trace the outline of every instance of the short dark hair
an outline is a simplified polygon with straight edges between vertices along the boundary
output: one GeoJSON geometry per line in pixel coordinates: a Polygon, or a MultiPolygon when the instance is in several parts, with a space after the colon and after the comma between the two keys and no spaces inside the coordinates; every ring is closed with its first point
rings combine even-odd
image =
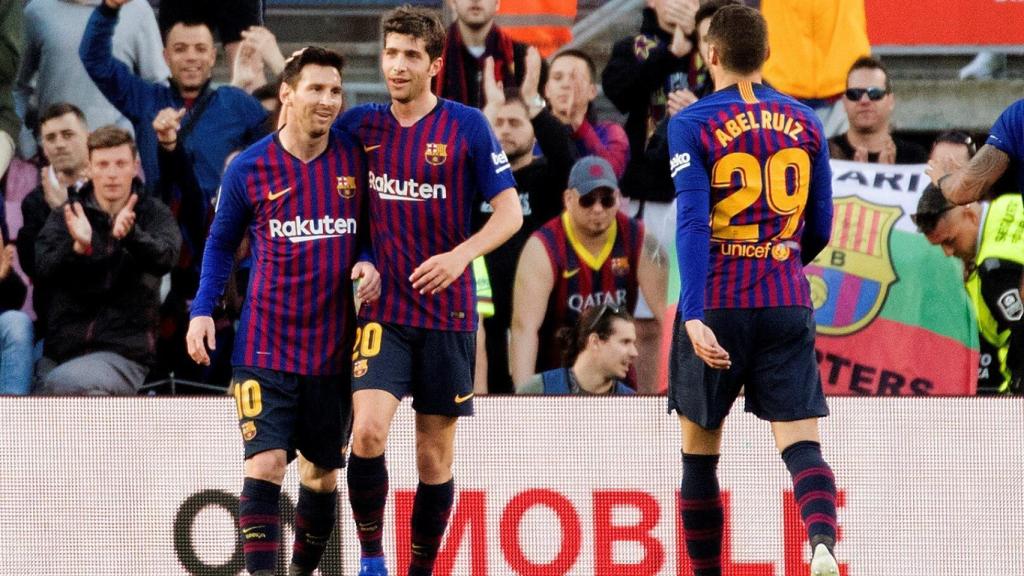
{"type": "Polygon", "coordinates": [[[516,104],[522,107],[529,116],[529,106],[526,102],[519,87],[513,86],[508,86],[503,89],[505,101],[505,105],[512,104],[516,104]]]}
{"type": "MultiPolygon", "coordinates": [[[[207,22],[197,17],[185,17],[169,23],[161,32],[162,42],[166,47],[167,38],[170,32],[175,26],[180,25],[187,27],[203,26],[209,31],[212,38],[213,34],[213,30],[207,22]]],[[[213,44],[217,44],[215,40],[213,44]]]]}
{"type": "Polygon", "coordinates": [[[557,335],[563,346],[563,366],[567,367],[571,366],[587,344],[587,340],[590,334],[596,334],[602,340],[606,340],[612,335],[614,319],[620,319],[627,322],[633,322],[633,318],[624,305],[603,304],[584,309],[573,326],[562,328],[557,335]]]}
{"type": "Polygon", "coordinates": [[[943,143],[948,143],[965,146],[968,151],[968,157],[973,158],[977,151],[977,147],[975,141],[968,133],[958,130],[947,130],[938,135],[932,145],[932,149],[936,144],[943,143]]]}
{"type": "Polygon", "coordinates": [[[252,91],[252,96],[256,99],[261,101],[268,99],[277,99],[280,91],[281,79],[279,78],[266,83],[252,91]]]}
{"type": "Polygon", "coordinates": [[[924,190],[918,202],[917,211],[911,215],[911,219],[917,226],[920,232],[927,235],[933,232],[946,213],[956,206],[947,200],[942,193],[939,187],[929,183],[924,190]]]}
{"type": "Polygon", "coordinates": [[[115,125],[107,125],[97,129],[90,134],[87,140],[88,149],[91,157],[92,150],[114,148],[124,145],[128,145],[131,151],[133,157],[137,154],[137,150],[135,142],[131,134],[127,131],[115,125]]]}
{"type": "Polygon", "coordinates": [[[307,46],[297,55],[287,60],[286,64],[280,75],[280,83],[286,83],[294,89],[297,85],[302,71],[306,65],[317,65],[335,68],[341,76],[344,66],[344,59],[339,53],[319,46],[307,46]]]}
{"type": "Polygon", "coordinates": [[[723,67],[727,70],[740,74],[751,74],[760,69],[768,57],[767,27],[764,18],[759,11],[743,5],[731,5],[720,8],[713,16],[707,36],[707,42],[715,44],[723,67]]]}
{"type": "Polygon", "coordinates": [[[87,125],[86,117],[82,110],[73,104],[65,102],[60,102],[48,106],[39,117],[39,122],[40,130],[43,124],[53,119],[61,117],[67,114],[72,114],[78,118],[84,125],[87,125]]]}
{"type": "Polygon", "coordinates": [[[598,82],[598,76],[597,67],[593,58],[587,53],[581,50],[571,48],[558,51],[549,61],[549,66],[562,57],[573,57],[581,60],[585,63],[592,82],[598,82]]]}
{"type": "Polygon", "coordinates": [[[700,5],[696,13],[694,19],[695,29],[704,20],[711,18],[721,9],[724,7],[738,4],[740,0],[708,0],[700,5]]]}
{"type": "Polygon", "coordinates": [[[885,76],[885,89],[887,93],[892,93],[893,89],[889,72],[887,68],[878,59],[868,56],[864,56],[857,59],[850,67],[847,74],[847,86],[849,83],[849,76],[856,70],[862,69],[875,70],[881,70],[885,76]]]}
{"type": "Polygon", "coordinates": [[[381,26],[381,35],[382,41],[386,41],[387,35],[393,33],[411,36],[415,38],[424,40],[426,52],[432,60],[441,57],[446,39],[446,32],[438,11],[418,6],[412,6],[407,4],[390,10],[383,16],[381,26]]]}

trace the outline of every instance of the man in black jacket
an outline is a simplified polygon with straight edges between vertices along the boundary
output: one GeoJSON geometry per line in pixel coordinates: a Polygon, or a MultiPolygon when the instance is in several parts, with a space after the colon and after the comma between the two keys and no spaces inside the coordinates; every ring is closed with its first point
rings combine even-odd
{"type": "Polygon", "coordinates": [[[160,201],[139,193],[142,185],[136,179],[136,150],[131,135],[111,125],[92,132],[88,140],[91,179],[76,198],[51,214],[36,243],[36,273],[52,287],[45,352],[38,368],[44,394],[134,394],[142,384],[154,359],[161,276],[169,271],[178,258],[181,241],[180,231],[170,212],[160,201]]]}

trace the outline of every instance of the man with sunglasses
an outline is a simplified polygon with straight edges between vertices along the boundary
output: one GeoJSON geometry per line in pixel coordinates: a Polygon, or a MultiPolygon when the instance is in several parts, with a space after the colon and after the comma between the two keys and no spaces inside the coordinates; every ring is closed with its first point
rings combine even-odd
{"type": "Polygon", "coordinates": [[[681,288],[670,359],[669,410],[679,413],[683,453],[680,507],[687,549],[697,576],[720,576],[724,514],[717,473],[723,425],[742,386],[745,392],[744,409],[769,422],[781,457],[792,478],[794,496],[810,542],[812,576],[840,576],[833,550],[837,537],[836,486],[832,470],[823,458],[817,420],[828,415],[815,353],[815,326],[809,284],[802,268],[817,256],[829,240],[832,216],[831,173],[822,124],[812,109],[762,84],[762,71],[768,52],[766,23],[760,13],[745,6],[726,6],[714,16],[708,30],[708,65],[717,90],[672,117],[669,126],[671,163],[678,204],[677,250],[681,288]]]}
{"type": "Polygon", "coordinates": [[[976,311],[983,352],[986,347],[995,351],[992,366],[980,366],[978,394],[1007,393],[1020,394],[1024,376],[1024,305],[1019,284],[1024,265],[1024,205],[1019,194],[1004,194],[992,201],[957,206],[948,201],[936,185],[931,184],[924,190],[912,219],[931,244],[941,247],[947,256],[954,256],[963,261],[965,269],[965,286],[976,311]]]}
{"type": "Polygon", "coordinates": [[[849,131],[830,138],[829,143],[830,157],[836,159],[885,164],[911,164],[927,162],[927,152],[920,145],[892,136],[891,131],[891,117],[895,104],[891,80],[887,70],[880,61],[870,57],[862,57],[852,64],[847,77],[847,87],[842,101],[849,121],[849,131]]]}
{"type": "MultiPolygon", "coordinates": [[[[634,311],[640,291],[651,304],[655,317],[660,326],[665,309],[668,269],[666,255],[653,235],[645,231],[643,224],[619,211],[621,199],[613,169],[607,161],[597,156],[588,156],[577,161],[570,172],[568,187],[563,194],[564,212],[535,232],[526,243],[519,261],[514,288],[510,356],[513,381],[518,389],[535,374],[561,366],[562,346],[556,337],[560,329],[572,326],[586,308],[610,304],[634,311]]],[[[651,350],[641,350],[641,356],[654,363],[658,349],[655,345],[651,350]]]]}

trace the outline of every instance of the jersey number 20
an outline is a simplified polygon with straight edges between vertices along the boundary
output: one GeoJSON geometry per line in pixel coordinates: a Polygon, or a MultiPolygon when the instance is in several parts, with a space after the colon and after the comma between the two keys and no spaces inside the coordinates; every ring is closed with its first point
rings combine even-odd
{"type": "Polygon", "coordinates": [[[757,157],[747,153],[738,152],[727,154],[713,165],[711,186],[722,188],[732,185],[734,175],[738,174],[741,181],[740,188],[717,203],[712,210],[712,238],[727,241],[745,241],[754,242],[762,240],[758,224],[731,224],[735,217],[758,201],[764,191],[769,206],[775,213],[787,218],[785,226],[773,239],[784,240],[791,238],[798,228],[801,216],[807,204],[810,175],[810,159],[805,149],[793,147],[781,149],[770,156],[762,167],[757,157]],[[787,181],[790,174],[794,185],[792,191],[787,181]]]}

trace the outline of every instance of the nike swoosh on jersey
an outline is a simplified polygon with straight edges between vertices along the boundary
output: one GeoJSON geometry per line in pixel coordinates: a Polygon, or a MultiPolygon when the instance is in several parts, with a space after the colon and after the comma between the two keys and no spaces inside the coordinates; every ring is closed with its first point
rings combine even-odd
{"type": "Polygon", "coordinates": [[[377,145],[364,146],[364,152],[368,153],[369,152],[376,150],[382,147],[383,146],[379,144],[377,145]]]}
{"type": "Polygon", "coordinates": [[[568,279],[573,277],[579,273],[580,269],[576,268],[577,269],[563,271],[562,274],[563,278],[568,279]]]}
{"type": "Polygon", "coordinates": [[[474,393],[470,393],[470,394],[463,396],[457,394],[454,400],[456,404],[461,404],[465,402],[474,396],[474,393]]]}
{"type": "Polygon", "coordinates": [[[292,190],[291,186],[284,189],[277,192],[268,192],[267,196],[267,200],[272,201],[277,199],[283,196],[292,190]]]}

